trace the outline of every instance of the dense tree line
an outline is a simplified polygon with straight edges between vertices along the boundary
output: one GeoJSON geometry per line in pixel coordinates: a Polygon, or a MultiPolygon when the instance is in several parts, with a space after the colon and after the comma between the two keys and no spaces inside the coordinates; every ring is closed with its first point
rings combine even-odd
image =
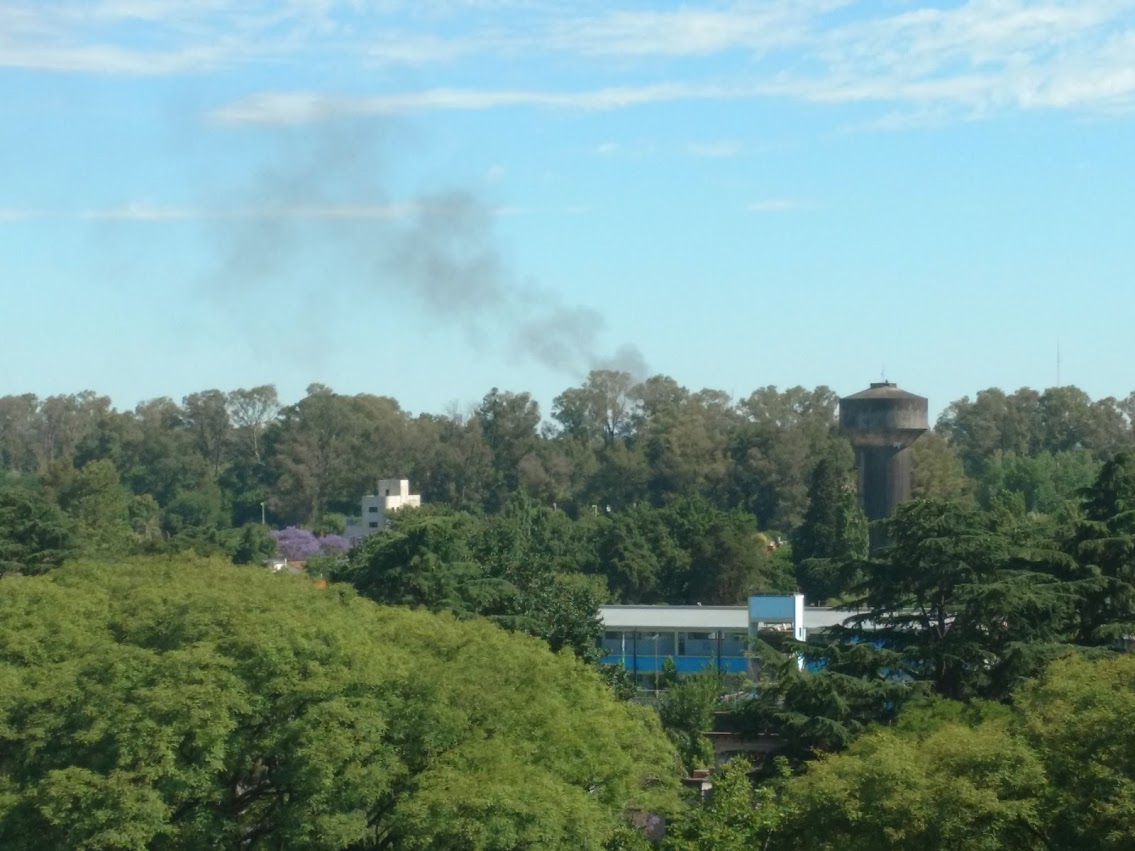
{"type": "MultiPolygon", "coordinates": [[[[114,554],[184,549],[249,557],[272,545],[245,528],[266,519],[270,527],[302,526],[320,534],[336,533],[379,478],[408,477],[426,502],[477,515],[497,515],[518,495],[577,519],[589,514],[617,517],[642,507],[661,508],[677,498],[700,498],[715,509],[743,512],[751,528],[792,539],[804,559],[836,557],[855,552],[858,517],[845,505],[852,454],[835,429],[838,395],[828,388],[763,388],[737,400],[717,390],[692,391],[663,375],[636,382],[625,373],[600,369],[556,397],[547,418],[529,394],[492,390],[468,414],[411,414],[389,397],[366,394],[347,396],[315,384],[298,403],[283,405],[273,386],[192,393],[180,401],[158,398],[121,411],[95,392],[42,398],[30,395],[0,397],[0,468],[7,481],[34,482],[70,518],[84,552],[114,554]]],[[[933,432],[915,444],[915,495],[959,499],[1051,514],[1092,480],[1104,459],[1135,442],[1135,397],[1092,400],[1074,387],[1024,390],[1008,394],[991,388],[948,405],[933,432]]],[[[624,599],[645,599],[628,576],[619,591],[624,599]]],[[[822,564],[811,566],[819,594],[826,590],[822,564]]]]}

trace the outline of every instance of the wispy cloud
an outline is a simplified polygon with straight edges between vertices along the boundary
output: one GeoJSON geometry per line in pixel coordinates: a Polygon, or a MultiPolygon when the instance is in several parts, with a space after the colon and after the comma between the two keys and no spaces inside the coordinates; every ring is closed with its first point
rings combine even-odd
{"type": "Polygon", "coordinates": [[[264,0],[197,0],[187,3],[174,3],[163,0],[54,0],[50,3],[18,1],[0,5],[0,66],[59,72],[147,76],[210,72],[266,57],[291,55],[306,42],[325,12],[325,4],[303,1],[275,5],[264,0]]]}
{"type": "Polygon", "coordinates": [[[740,141],[727,139],[708,142],[692,142],[687,145],[688,152],[694,156],[710,158],[726,158],[738,155],[743,149],[744,145],[740,141]]]}
{"type": "Polygon", "coordinates": [[[43,211],[32,209],[6,208],[0,208],[0,222],[13,222],[29,220],[44,217],[43,211]]]}
{"type": "Polygon", "coordinates": [[[751,90],[713,84],[667,83],[649,85],[621,86],[565,92],[545,90],[470,89],[448,88],[366,97],[329,96],[313,92],[289,92],[256,94],[217,109],[211,115],[215,121],[232,124],[294,124],[352,116],[388,114],[428,110],[478,110],[524,106],[534,106],[591,111],[609,110],[644,104],[691,100],[730,99],[753,94],[751,90]]]}
{"type": "MultiPolygon", "coordinates": [[[[135,201],[109,207],[91,208],[77,211],[47,210],[0,209],[0,223],[21,221],[35,218],[68,219],[97,222],[121,222],[150,223],[231,220],[262,221],[299,220],[386,220],[436,217],[441,218],[462,214],[463,208],[457,204],[450,204],[442,200],[382,204],[317,202],[261,205],[248,207],[200,207],[164,205],[141,201],[135,201]]],[[[482,211],[489,216],[514,216],[529,213],[527,209],[514,206],[484,206],[482,211]]]]}
{"type": "Polygon", "coordinates": [[[841,0],[801,0],[797,2],[776,2],[736,3],[723,8],[708,4],[708,8],[653,9],[629,11],[614,10],[592,17],[567,16],[552,24],[540,40],[543,48],[594,56],[642,57],[647,56],[702,56],[737,50],[764,52],[800,43],[807,39],[822,14],[847,3],[841,0]]]}
{"type": "Polygon", "coordinates": [[[1074,109],[1123,114],[1135,107],[1135,0],[970,0],[958,3],[884,4],[847,0],[703,0],[676,7],[653,0],[618,9],[596,0],[453,0],[365,3],[336,0],[207,0],[177,4],[159,0],[16,0],[0,5],[0,66],[80,73],[157,74],[224,73],[241,64],[269,60],[288,68],[296,89],[256,92],[217,107],[211,116],[226,123],[305,123],[347,116],[426,110],[477,110],[525,107],[607,110],[684,100],[779,98],[818,103],[873,103],[898,109],[891,126],[902,126],[906,113],[933,114],[944,120],[983,118],[1009,110],[1074,109]],[[433,84],[418,90],[343,94],[321,88],[312,58],[333,53],[337,65],[359,70],[356,79],[391,79],[373,71],[403,65],[427,66],[433,84]],[[493,71],[519,62],[547,71],[557,85],[536,89],[491,86],[482,81],[504,79],[493,71]]]}

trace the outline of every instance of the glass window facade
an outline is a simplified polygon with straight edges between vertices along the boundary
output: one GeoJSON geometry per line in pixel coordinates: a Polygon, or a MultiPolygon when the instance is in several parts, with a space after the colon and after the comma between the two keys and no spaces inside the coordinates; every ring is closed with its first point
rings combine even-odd
{"type": "Polygon", "coordinates": [[[607,630],[601,640],[603,661],[614,664],[621,664],[639,680],[642,688],[658,688],[657,676],[668,658],[673,659],[679,674],[695,673],[708,667],[730,673],[743,673],[748,671],[747,646],[747,633],[739,631],[702,632],[646,630],[607,630]]]}

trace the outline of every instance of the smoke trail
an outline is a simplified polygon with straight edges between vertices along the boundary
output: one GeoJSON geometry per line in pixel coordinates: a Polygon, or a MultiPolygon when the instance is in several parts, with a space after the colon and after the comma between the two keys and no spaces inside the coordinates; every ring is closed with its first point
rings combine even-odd
{"type": "Polygon", "coordinates": [[[215,229],[222,239],[222,265],[214,279],[213,291],[222,294],[264,284],[319,257],[333,262],[343,277],[335,280],[354,294],[400,298],[434,318],[461,329],[473,345],[483,347],[488,340],[503,338],[510,355],[530,359],[559,372],[579,377],[594,368],[616,366],[638,376],[647,373],[642,355],[631,345],[623,345],[611,356],[600,349],[606,326],[602,314],[588,306],[566,304],[558,294],[521,279],[508,265],[495,236],[496,212],[470,190],[452,190],[393,203],[382,177],[391,157],[390,134],[373,127],[334,126],[315,129],[316,136],[286,145],[274,163],[262,170],[215,229]]]}

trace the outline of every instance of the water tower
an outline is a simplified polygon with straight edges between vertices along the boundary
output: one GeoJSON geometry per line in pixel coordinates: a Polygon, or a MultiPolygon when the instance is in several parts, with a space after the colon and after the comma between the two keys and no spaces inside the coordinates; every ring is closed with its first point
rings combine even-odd
{"type": "MultiPolygon", "coordinates": [[[[856,450],[860,504],[869,521],[876,521],[890,515],[899,503],[911,497],[911,446],[922,433],[928,430],[928,402],[926,398],[901,390],[891,382],[876,382],[865,390],[840,400],[840,427],[856,450]]],[[[881,533],[872,527],[870,548],[875,549],[884,542],[881,533]]]]}

